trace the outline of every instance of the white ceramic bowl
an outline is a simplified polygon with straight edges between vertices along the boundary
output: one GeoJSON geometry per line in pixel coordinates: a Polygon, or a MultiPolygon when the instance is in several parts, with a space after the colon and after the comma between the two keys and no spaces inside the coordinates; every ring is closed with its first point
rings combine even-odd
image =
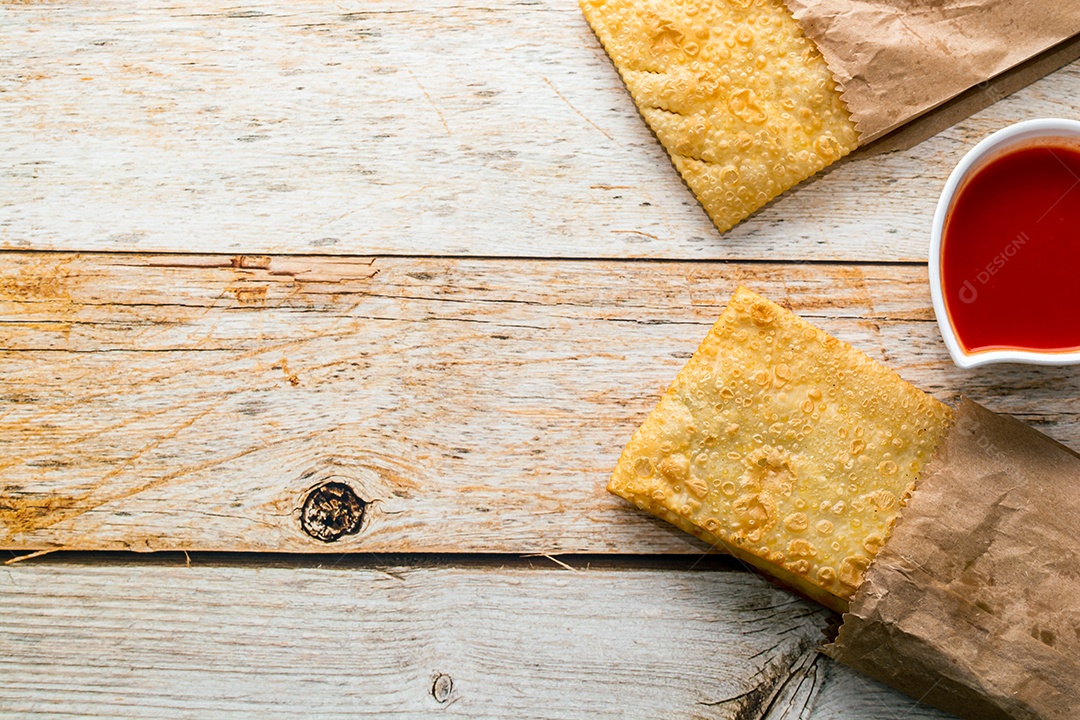
{"type": "Polygon", "coordinates": [[[960,343],[948,315],[942,285],[942,249],[945,221],[956,193],[971,172],[977,169],[988,159],[1009,147],[1025,144],[1038,138],[1062,138],[1080,140],[1080,121],[1061,119],[1035,119],[1017,123],[1002,129],[983,139],[964,156],[949,176],[940,197],[933,220],[929,259],[929,278],[934,310],[944,341],[955,364],[964,369],[995,363],[1021,363],[1045,365],[1067,365],[1080,363],[1080,352],[1066,352],[1019,350],[966,351],[960,343]]]}

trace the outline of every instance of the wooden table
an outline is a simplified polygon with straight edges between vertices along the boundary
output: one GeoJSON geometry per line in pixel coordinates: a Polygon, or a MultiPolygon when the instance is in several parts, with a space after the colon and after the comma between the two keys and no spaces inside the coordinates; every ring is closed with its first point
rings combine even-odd
{"type": "Polygon", "coordinates": [[[932,209],[950,167],[980,136],[1021,118],[1074,115],[1080,92],[1080,63],[1069,66],[907,151],[859,153],[777,200],[728,234],[717,234],[643,122],[572,0],[542,0],[485,7],[449,2],[246,2],[228,7],[192,0],[155,4],[113,1],[5,4],[0,10],[0,518],[5,548],[56,551],[0,569],[0,711],[5,716],[213,717],[381,716],[843,719],[944,717],[823,657],[814,650],[832,617],[603,491],[620,449],[741,283],[779,301],[949,402],[961,393],[1025,420],[1068,445],[1080,446],[1080,377],[1074,369],[994,367],[963,373],[950,364],[933,319],[924,267],[932,209]],[[367,504],[359,531],[325,543],[303,532],[303,507],[310,491],[329,481],[347,485],[367,504]]]}

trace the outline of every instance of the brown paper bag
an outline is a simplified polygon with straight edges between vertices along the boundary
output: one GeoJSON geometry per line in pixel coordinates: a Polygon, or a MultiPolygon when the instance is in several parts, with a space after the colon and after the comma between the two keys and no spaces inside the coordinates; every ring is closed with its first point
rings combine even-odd
{"type": "Polygon", "coordinates": [[[1015,419],[964,400],[957,413],[957,422],[935,455],[889,540],[871,565],[833,644],[825,646],[825,653],[928,704],[974,720],[1019,719],[1060,720],[1080,717],[1080,456],[1015,419]]]}
{"type": "MultiPolygon", "coordinates": [[[[863,146],[972,88],[981,85],[1024,62],[1050,50],[1049,57],[1057,57],[1051,49],[1080,32],[1080,1],[1062,0],[784,0],[806,34],[816,43],[839,85],[863,146]]],[[[1038,70],[1043,74],[1057,68],[1042,63],[1038,70]]],[[[1040,75],[1029,71],[1022,77],[1029,82],[1040,75]]],[[[1068,51],[1058,58],[1066,63],[1071,55],[1068,51]]]]}
{"type": "Polygon", "coordinates": [[[941,105],[862,147],[857,152],[859,157],[866,157],[910,148],[984,109],[1035,81],[1080,58],[1080,35],[1077,35],[989,80],[979,83],[941,105]]]}

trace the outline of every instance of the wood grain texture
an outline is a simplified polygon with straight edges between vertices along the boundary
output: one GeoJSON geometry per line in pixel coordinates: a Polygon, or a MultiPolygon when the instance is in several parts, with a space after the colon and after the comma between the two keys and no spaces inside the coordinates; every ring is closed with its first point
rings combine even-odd
{"type": "Polygon", "coordinates": [[[266,550],[286,551],[701,553],[705,545],[607,494],[603,487],[625,442],[705,335],[736,286],[743,282],[880,360],[947,402],[962,392],[994,409],[1015,414],[1074,447],[1080,446],[1080,379],[1073,368],[993,367],[965,373],[951,366],[932,317],[923,267],[902,265],[667,263],[397,258],[362,259],[7,253],[0,255],[0,524],[0,547],[19,548],[266,550]],[[361,532],[327,544],[301,532],[299,512],[310,488],[331,480],[346,482],[370,504],[361,532]]]}
{"type": "Polygon", "coordinates": [[[994,367],[963,374],[951,366],[934,327],[923,267],[890,263],[924,260],[933,205],[949,169],[978,137],[1017,119],[1072,115],[1080,96],[1080,65],[1069,66],[912,149],[874,155],[873,146],[788,193],[725,236],[717,234],[643,122],[573,0],[467,5],[456,2],[256,2],[0,2],[0,249],[0,296],[0,547],[269,549],[351,554],[291,560],[252,554],[184,567],[174,558],[92,554],[0,568],[0,715],[7,717],[338,717],[445,714],[463,717],[662,717],[785,720],[929,719],[942,717],[813,653],[825,614],[745,573],[661,569],[539,570],[484,555],[485,567],[384,566],[364,551],[672,553],[692,558],[708,548],[603,492],[622,445],[696,346],[738,282],[779,300],[947,401],[962,391],[1080,448],[1080,379],[1072,369],[994,367]],[[360,533],[324,545],[298,529],[306,491],[330,479],[347,482],[370,504],[360,533]]]}
{"type": "Polygon", "coordinates": [[[910,720],[935,720],[944,717],[815,653],[830,615],[748,574],[734,571],[606,570],[365,566],[337,567],[268,564],[257,568],[183,563],[183,558],[135,563],[113,559],[113,563],[67,561],[0,567],[0,712],[6,716],[150,718],[223,717],[410,717],[649,718],[829,720],[898,716],[910,720]]]}
{"type": "Polygon", "coordinates": [[[644,123],[573,0],[502,3],[489,8],[439,0],[420,7],[398,0],[377,3],[247,1],[225,7],[203,0],[66,2],[0,5],[0,154],[0,248],[92,251],[479,255],[490,256],[804,260],[923,260],[934,204],[950,169],[978,138],[1013,121],[1042,116],[1072,116],[1080,94],[1080,64],[1070,65],[912,149],[873,157],[857,154],[785,195],[728,234],[718,235],[644,123]]]}

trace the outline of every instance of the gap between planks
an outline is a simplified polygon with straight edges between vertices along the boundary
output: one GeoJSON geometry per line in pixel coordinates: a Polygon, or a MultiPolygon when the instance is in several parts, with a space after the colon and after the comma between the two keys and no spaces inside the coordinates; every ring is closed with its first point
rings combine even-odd
{"type": "MultiPolygon", "coordinates": [[[[294,252],[256,253],[186,253],[174,251],[153,251],[134,253],[126,250],[80,251],[49,249],[20,250],[0,247],[0,261],[6,256],[77,257],[130,257],[175,259],[167,265],[173,267],[234,267],[244,269],[244,259],[276,258],[347,263],[373,263],[383,260],[450,260],[462,260],[497,263],[548,263],[559,262],[672,265],[771,265],[814,266],[833,267],[874,266],[920,267],[928,264],[923,260],[890,260],[886,259],[852,260],[825,258],[793,259],[775,258],[664,258],[637,257],[615,258],[585,255],[577,256],[572,255],[558,256],[395,253],[340,255],[299,251],[294,252]]],[[[144,267],[148,263],[134,263],[132,267],[144,267]]]]}
{"type": "Polygon", "coordinates": [[[71,566],[115,565],[181,567],[293,568],[376,569],[389,567],[470,569],[477,568],[549,571],[562,569],[568,571],[617,571],[660,570],[680,572],[753,572],[743,563],[727,554],[711,553],[699,555],[593,554],[435,553],[380,553],[344,552],[336,556],[310,553],[175,551],[146,552],[57,550],[35,557],[15,551],[0,551],[0,561],[21,567],[43,564],[71,566]]]}

